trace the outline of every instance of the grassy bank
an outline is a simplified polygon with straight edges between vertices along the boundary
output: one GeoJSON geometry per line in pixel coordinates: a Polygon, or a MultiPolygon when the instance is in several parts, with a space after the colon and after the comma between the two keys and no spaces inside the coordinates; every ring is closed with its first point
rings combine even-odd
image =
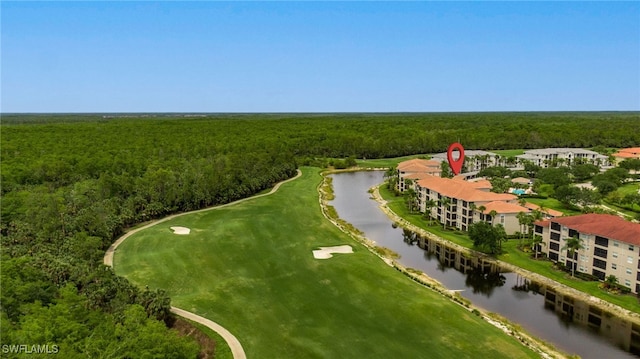
{"type": "MultiPolygon", "coordinates": [[[[497,258],[505,262],[544,276],[563,284],[632,311],[640,313],[640,306],[636,297],[629,295],[617,295],[611,294],[599,288],[599,282],[595,281],[589,282],[573,278],[568,274],[559,270],[555,269],[550,261],[538,260],[533,260],[530,253],[526,253],[517,248],[519,240],[510,240],[503,244],[503,253],[497,258]]],[[[397,197],[384,186],[380,186],[380,194],[388,203],[389,208],[401,217],[418,227],[431,232],[443,238],[467,248],[473,248],[472,242],[467,235],[459,231],[445,230],[435,220],[432,225],[419,214],[413,214],[409,213],[404,201],[404,197],[397,197]]]]}
{"type": "Polygon", "coordinates": [[[139,285],[166,289],[173,300],[173,305],[192,311],[215,321],[230,330],[242,343],[249,358],[307,358],[311,357],[426,358],[477,357],[477,353],[496,358],[537,357],[533,352],[464,308],[415,283],[387,265],[325,219],[320,212],[316,188],[321,179],[317,168],[303,168],[303,177],[284,185],[275,194],[217,210],[180,217],[137,233],[120,246],[115,257],[115,270],[139,285]],[[348,244],[354,248],[354,254],[338,254],[327,260],[314,259],[311,251],[321,246],[330,246],[348,244]],[[174,235],[170,226],[183,226],[192,229],[189,235],[174,235]]]}

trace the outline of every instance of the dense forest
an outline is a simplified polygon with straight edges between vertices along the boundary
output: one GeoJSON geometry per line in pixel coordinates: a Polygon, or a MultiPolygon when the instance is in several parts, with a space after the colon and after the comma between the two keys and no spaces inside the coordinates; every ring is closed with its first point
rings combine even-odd
{"type": "Polygon", "coordinates": [[[106,353],[135,357],[149,355],[169,357],[195,357],[197,349],[193,342],[177,336],[159,322],[170,322],[170,300],[161,289],[136,288],[101,264],[104,251],[129,226],[173,213],[192,210],[228,202],[252,195],[294,175],[298,165],[324,165],[327,158],[378,158],[445,151],[450,142],[459,141],[468,149],[504,149],[558,147],[640,147],[640,112],[615,113],[457,113],[423,114],[241,114],[195,115],[171,114],[48,115],[3,114],[1,128],[1,236],[2,254],[0,327],[2,344],[56,344],[65,357],[99,356],[106,353]]]}

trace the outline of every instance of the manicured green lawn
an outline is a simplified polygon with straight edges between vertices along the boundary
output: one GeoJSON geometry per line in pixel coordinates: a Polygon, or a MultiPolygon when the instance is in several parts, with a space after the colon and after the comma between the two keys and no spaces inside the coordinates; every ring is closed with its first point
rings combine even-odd
{"type": "Polygon", "coordinates": [[[577,215],[582,213],[576,210],[565,207],[561,202],[554,198],[545,198],[547,199],[539,198],[526,198],[526,201],[543,207],[543,208],[556,210],[562,212],[566,215],[577,215]]]}
{"type": "MultiPolygon", "coordinates": [[[[607,201],[605,200],[605,204],[610,207],[614,209],[624,213],[632,218],[636,218],[640,212],[640,206],[636,204],[633,205],[607,201]]],[[[640,183],[628,183],[616,189],[614,196],[621,198],[629,194],[633,194],[637,193],[640,189],[640,183]]]]}
{"type": "Polygon", "coordinates": [[[303,168],[303,177],[282,186],[275,194],[216,210],[183,216],[147,229],[126,240],[116,252],[114,267],[117,273],[125,276],[141,287],[160,288],[167,290],[175,306],[194,312],[217,322],[229,330],[240,340],[249,358],[474,358],[479,356],[497,358],[537,357],[532,351],[465,309],[405,277],[339,230],[321,215],[316,188],[321,179],[318,168],[303,168]],[[351,244],[355,254],[336,254],[333,258],[322,260],[314,259],[311,251],[321,246],[330,246],[351,244]],[[170,226],[183,226],[191,229],[190,235],[174,235],[170,226]]]}
{"type": "Polygon", "coordinates": [[[430,158],[430,154],[419,154],[417,155],[413,155],[393,158],[373,159],[368,159],[364,160],[360,159],[356,160],[359,167],[368,168],[383,168],[396,167],[398,163],[408,160],[416,158],[430,158]]]}

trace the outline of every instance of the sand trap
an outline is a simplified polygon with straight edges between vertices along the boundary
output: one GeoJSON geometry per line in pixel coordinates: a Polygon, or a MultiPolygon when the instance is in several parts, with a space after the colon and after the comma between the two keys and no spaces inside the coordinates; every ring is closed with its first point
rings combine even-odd
{"type": "Polygon", "coordinates": [[[187,235],[190,233],[190,229],[185,227],[181,227],[175,226],[177,227],[170,227],[170,229],[172,229],[174,233],[174,234],[181,235],[187,235]]]}
{"type": "Polygon", "coordinates": [[[331,253],[337,253],[346,254],[353,253],[352,247],[348,245],[341,245],[343,246],[326,247],[322,247],[318,250],[312,250],[314,258],[319,259],[327,259],[333,257],[331,253]]]}

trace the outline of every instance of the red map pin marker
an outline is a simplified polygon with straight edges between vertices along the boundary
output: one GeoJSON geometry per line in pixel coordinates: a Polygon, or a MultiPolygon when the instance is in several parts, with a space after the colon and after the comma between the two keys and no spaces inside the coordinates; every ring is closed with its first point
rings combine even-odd
{"type": "Polygon", "coordinates": [[[464,149],[461,144],[456,142],[450,145],[447,152],[447,157],[449,164],[450,168],[451,168],[454,175],[458,175],[462,169],[463,164],[464,160],[464,149]],[[459,150],[459,157],[456,159],[454,159],[453,154],[454,150],[459,150]]]}

